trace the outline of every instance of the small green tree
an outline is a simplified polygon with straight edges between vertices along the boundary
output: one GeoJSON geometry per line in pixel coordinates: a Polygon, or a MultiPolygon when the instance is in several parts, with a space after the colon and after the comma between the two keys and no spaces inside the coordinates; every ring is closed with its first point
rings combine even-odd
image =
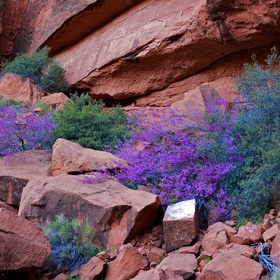
{"type": "Polygon", "coordinates": [[[266,60],[267,66],[261,66],[253,56],[253,64],[245,64],[245,74],[238,80],[239,90],[242,97],[242,101],[234,124],[232,127],[232,133],[235,137],[236,149],[242,160],[235,163],[235,168],[229,175],[224,182],[228,191],[233,195],[234,203],[240,218],[256,218],[265,214],[273,204],[273,200],[279,198],[280,182],[279,167],[280,151],[280,70],[278,66],[279,58],[277,51],[274,47],[271,53],[266,60]]]}
{"type": "Polygon", "coordinates": [[[64,77],[64,70],[60,67],[58,63],[52,60],[48,55],[50,48],[46,46],[41,49],[31,54],[32,55],[22,54],[18,55],[13,61],[9,62],[5,62],[2,66],[1,75],[8,73],[13,73],[21,76],[30,78],[34,80],[35,84],[40,85],[44,89],[51,92],[55,92],[62,91],[64,92],[68,90],[69,86],[64,77]]]}
{"type": "Polygon", "coordinates": [[[73,94],[70,101],[65,105],[63,109],[56,112],[54,119],[58,125],[54,132],[55,138],[63,138],[78,143],[84,147],[99,150],[104,150],[107,146],[114,148],[120,141],[125,139],[128,131],[127,126],[127,117],[125,112],[118,107],[115,107],[109,110],[104,110],[104,103],[101,101],[92,100],[87,94],[81,94],[79,97],[77,94],[73,94]]]}

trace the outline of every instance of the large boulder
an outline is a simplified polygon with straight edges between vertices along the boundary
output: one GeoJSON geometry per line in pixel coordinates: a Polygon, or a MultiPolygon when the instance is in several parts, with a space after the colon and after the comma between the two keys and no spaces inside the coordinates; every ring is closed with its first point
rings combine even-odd
{"type": "Polygon", "coordinates": [[[104,274],[107,267],[107,264],[103,261],[97,257],[93,257],[83,266],[79,274],[80,279],[83,280],[96,280],[101,278],[102,274],[104,274]]]}
{"type": "Polygon", "coordinates": [[[234,280],[232,279],[239,280],[255,280],[260,279],[263,272],[263,268],[262,265],[255,261],[242,255],[236,253],[233,249],[232,251],[227,251],[219,253],[218,255],[205,266],[198,278],[200,280],[234,280]]]}
{"type": "Polygon", "coordinates": [[[48,258],[51,252],[51,246],[48,237],[33,223],[3,208],[0,208],[0,273],[11,272],[17,272],[37,269],[41,267],[48,258]]]}
{"type": "Polygon", "coordinates": [[[37,150],[29,150],[31,151],[20,152],[13,155],[0,158],[0,201],[6,202],[8,204],[13,205],[18,207],[20,202],[22,191],[30,179],[35,175],[42,176],[46,176],[50,175],[51,159],[51,151],[37,150]]]}
{"type": "Polygon", "coordinates": [[[198,214],[195,199],[192,200],[184,201],[168,206],[165,213],[163,220],[163,226],[165,246],[165,251],[171,251],[178,248],[189,244],[197,237],[198,233],[199,225],[198,214]]]}
{"type": "Polygon", "coordinates": [[[73,142],[60,138],[56,140],[53,146],[52,165],[51,171],[53,176],[56,176],[62,174],[76,174],[94,171],[102,171],[110,169],[115,169],[121,165],[126,164],[126,162],[110,153],[102,151],[95,150],[83,147],[77,143],[73,142]]]}
{"type": "Polygon", "coordinates": [[[142,191],[130,190],[116,181],[111,179],[96,178],[94,175],[88,176],[89,180],[84,180],[92,183],[83,183],[79,180],[85,179],[83,175],[77,176],[63,174],[55,177],[33,177],[24,188],[19,209],[19,215],[25,217],[29,217],[37,220],[40,225],[46,225],[46,223],[55,219],[55,215],[62,214],[69,219],[77,218],[82,221],[88,221],[95,233],[95,238],[94,242],[99,248],[117,249],[124,243],[128,242],[138,234],[153,226],[157,220],[161,207],[159,199],[156,195],[142,191]]]}
{"type": "Polygon", "coordinates": [[[29,78],[23,78],[15,74],[9,73],[3,76],[0,80],[0,96],[3,97],[17,101],[21,101],[27,103],[37,102],[44,96],[44,92],[41,87],[35,85],[33,81],[29,78]]]}

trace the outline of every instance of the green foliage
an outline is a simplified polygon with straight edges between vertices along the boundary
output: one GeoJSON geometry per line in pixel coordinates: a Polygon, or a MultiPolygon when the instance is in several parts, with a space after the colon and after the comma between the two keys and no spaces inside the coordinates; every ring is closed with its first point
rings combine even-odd
{"type": "Polygon", "coordinates": [[[52,247],[52,252],[50,257],[48,261],[48,265],[51,271],[56,272],[62,271],[63,269],[67,269],[71,271],[77,268],[81,265],[85,263],[98,252],[97,247],[96,249],[92,243],[92,239],[94,238],[94,233],[88,222],[83,225],[76,219],[70,221],[66,219],[63,215],[56,216],[56,217],[54,222],[50,222],[43,230],[48,236],[52,247]]]}
{"type": "Polygon", "coordinates": [[[212,259],[209,257],[205,259],[205,263],[208,264],[212,259]]]}
{"type": "Polygon", "coordinates": [[[21,101],[16,101],[11,99],[5,98],[0,96],[0,109],[1,107],[10,106],[15,107],[15,108],[23,106],[23,102],[21,101]]]}
{"type": "Polygon", "coordinates": [[[2,66],[1,75],[8,73],[13,73],[19,75],[23,77],[28,77],[34,80],[35,84],[40,85],[44,89],[51,92],[68,91],[69,86],[64,77],[64,70],[55,62],[51,59],[48,55],[50,48],[46,46],[36,52],[32,53],[31,55],[23,54],[18,55],[13,61],[9,62],[6,61],[2,66]]]}
{"type": "Polygon", "coordinates": [[[265,214],[273,204],[273,199],[279,198],[280,178],[280,141],[280,73],[278,65],[279,57],[275,48],[273,48],[271,53],[266,60],[267,65],[263,68],[253,56],[253,64],[245,64],[245,74],[238,81],[240,91],[242,99],[242,103],[239,107],[239,111],[232,129],[233,135],[235,135],[236,147],[239,154],[243,160],[236,163],[235,168],[225,182],[227,190],[233,195],[233,204],[235,205],[239,218],[256,218],[265,214]]]}
{"type": "Polygon", "coordinates": [[[104,103],[101,101],[91,100],[87,94],[81,94],[79,97],[77,94],[73,94],[70,101],[66,104],[62,110],[57,111],[54,118],[58,125],[55,131],[55,138],[63,138],[78,143],[84,147],[99,150],[104,150],[108,145],[112,148],[118,144],[120,140],[125,140],[127,133],[127,118],[125,112],[118,107],[115,107],[109,110],[104,110],[104,103]]]}

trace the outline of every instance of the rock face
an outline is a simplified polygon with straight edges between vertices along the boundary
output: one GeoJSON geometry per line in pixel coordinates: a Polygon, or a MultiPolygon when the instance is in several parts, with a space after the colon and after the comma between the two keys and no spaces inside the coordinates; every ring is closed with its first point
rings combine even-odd
{"type": "Polygon", "coordinates": [[[120,164],[125,164],[125,161],[117,157],[110,153],[102,151],[99,151],[87,148],[84,148],[77,143],[72,142],[61,138],[56,140],[53,146],[52,165],[51,173],[55,176],[62,174],[79,174],[87,172],[103,170],[110,169],[114,169],[120,166],[120,164]]]}
{"type": "MultiPolygon", "coordinates": [[[[54,57],[69,71],[66,71],[68,81],[76,88],[89,89],[93,97],[111,97],[115,99],[139,98],[152,92],[156,99],[156,93],[166,90],[172,86],[174,91],[176,82],[181,82],[225,56],[242,50],[267,45],[277,41],[273,37],[279,35],[279,8],[274,0],[270,7],[265,3],[245,3],[241,1],[230,2],[226,4],[220,2],[208,0],[193,1],[153,1],[145,1],[129,10],[66,50],[59,53],[54,57]]],[[[216,76],[215,79],[232,76],[233,70],[228,75],[216,76]]],[[[211,81],[208,76],[204,82],[211,81]]],[[[183,88],[182,93],[190,88],[183,88]]],[[[241,64],[238,70],[242,69],[241,64]]]]}
{"type": "Polygon", "coordinates": [[[0,64],[2,59],[10,55],[14,44],[15,39],[20,29],[23,16],[25,12],[27,5],[29,1],[27,0],[18,1],[16,0],[0,0],[0,64]]]}
{"type": "Polygon", "coordinates": [[[184,201],[168,206],[163,219],[163,223],[164,239],[166,247],[166,251],[170,251],[189,244],[197,237],[199,226],[198,215],[194,198],[193,200],[184,201]]]}
{"type": "Polygon", "coordinates": [[[0,272],[17,272],[29,270],[33,270],[42,266],[49,256],[51,252],[51,246],[47,237],[36,225],[29,221],[22,218],[3,208],[0,208],[0,272]]]}
{"type": "Polygon", "coordinates": [[[32,80],[28,78],[23,78],[15,74],[9,73],[0,78],[0,96],[12,99],[16,101],[22,101],[26,103],[38,102],[44,95],[44,91],[38,86],[36,86],[32,80]]]}
{"type": "Polygon", "coordinates": [[[20,202],[22,191],[28,182],[34,175],[43,176],[48,176],[51,164],[51,151],[36,150],[27,151],[18,153],[12,156],[7,156],[0,159],[0,201],[6,202],[8,204],[18,207],[20,202]]]}
{"type": "Polygon", "coordinates": [[[36,219],[40,224],[45,225],[47,221],[54,221],[55,215],[62,214],[69,219],[77,218],[81,221],[88,221],[95,233],[95,245],[101,248],[116,249],[139,233],[153,226],[157,219],[161,208],[159,198],[152,194],[142,191],[135,191],[127,188],[116,181],[107,179],[97,179],[93,177],[93,183],[84,184],[79,180],[85,176],[60,175],[55,177],[35,177],[29,181],[23,191],[19,211],[19,215],[25,217],[30,217],[36,219]]]}
{"type": "Polygon", "coordinates": [[[52,51],[55,52],[72,44],[78,41],[105,23],[117,16],[118,14],[127,9],[132,5],[142,1],[140,0],[128,0],[124,1],[120,0],[111,0],[107,1],[93,0],[80,0],[60,1],[50,0],[43,2],[36,0],[30,0],[23,19],[22,26],[17,38],[13,51],[15,53],[22,51],[27,52],[32,52],[45,43],[52,47],[52,51]]]}

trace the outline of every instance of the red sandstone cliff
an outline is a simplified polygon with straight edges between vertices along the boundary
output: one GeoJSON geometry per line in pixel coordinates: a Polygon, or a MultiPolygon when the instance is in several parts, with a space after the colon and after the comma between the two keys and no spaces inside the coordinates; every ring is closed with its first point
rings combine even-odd
{"type": "Polygon", "coordinates": [[[2,20],[3,29],[0,35],[0,55],[14,54],[20,52],[31,52],[46,44],[52,48],[52,54],[66,70],[66,75],[73,88],[88,90],[94,98],[108,98],[122,101],[127,104],[133,102],[137,105],[164,105],[183,98],[183,93],[206,82],[210,83],[229,99],[234,96],[233,76],[241,72],[245,61],[249,61],[252,53],[262,58],[268,54],[271,47],[279,44],[280,24],[280,0],[231,0],[227,1],[215,0],[106,0],[91,0],[47,1],[27,0],[14,4],[15,0],[5,0],[5,8],[2,20]],[[11,35],[7,37],[12,27],[11,35]]]}

